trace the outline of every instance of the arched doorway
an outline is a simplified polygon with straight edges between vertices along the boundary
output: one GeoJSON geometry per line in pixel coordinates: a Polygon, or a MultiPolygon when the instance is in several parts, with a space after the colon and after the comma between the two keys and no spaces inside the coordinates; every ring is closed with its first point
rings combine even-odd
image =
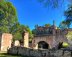
{"type": "Polygon", "coordinates": [[[38,49],[48,49],[49,48],[49,44],[44,41],[40,41],[38,44],[38,49]]]}

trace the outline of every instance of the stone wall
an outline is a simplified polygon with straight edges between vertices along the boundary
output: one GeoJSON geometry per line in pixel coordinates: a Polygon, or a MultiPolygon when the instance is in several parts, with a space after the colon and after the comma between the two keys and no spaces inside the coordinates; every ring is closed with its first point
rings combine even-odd
{"type": "Polygon", "coordinates": [[[0,44],[1,44],[0,48],[1,50],[0,51],[7,51],[7,49],[11,47],[12,39],[12,34],[6,33],[4,33],[0,36],[2,36],[0,39],[0,44]]]}
{"type": "Polygon", "coordinates": [[[37,37],[33,38],[32,45],[32,46],[34,49],[38,49],[38,44],[40,41],[44,41],[49,44],[50,49],[53,45],[53,38],[54,40],[53,36],[43,36],[41,37],[37,37]]]}
{"type": "Polygon", "coordinates": [[[38,44],[40,41],[44,41],[48,44],[49,44],[50,49],[58,45],[60,41],[61,42],[68,42],[67,38],[63,35],[47,35],[49,36],[44,36],[34,37],[32,41],[32,46],[34,49],[38,49],[38,44]]]}
{"type": "Polygon", "coordinates": [[[54,50],[50,49],[44,50],[39,50],[27,48],[21,47],[13,47],[8,50],[8,54],[9,54],[22,55],[22,56],[26,55],[27,56],[40,57],[71,57],[71,53],[72,52],[68,51],[63,52],[62,48],[61,50],[54,50]]]}
{"type": "MultiPolygon", "coordinates": [[[[13,39],[13,35],[9,33],[4,33],[0,34],[0,51],[7,51],[8,48],[11,48],[12,41],[13,39]]],[[[29,46],[29,33],[27,32],[25,32],[23,36],[23,43],[24,45],[22,46],[28,48],[29,46]]],[[[16,46],[20,46],[20,43],[17,39],[13,45],[16,46]]]]}

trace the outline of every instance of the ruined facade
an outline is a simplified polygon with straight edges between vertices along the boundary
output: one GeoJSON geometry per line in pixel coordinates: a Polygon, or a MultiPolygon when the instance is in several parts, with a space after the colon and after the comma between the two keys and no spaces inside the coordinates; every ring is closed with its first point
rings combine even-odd
{"type": "Polygon", "coordinates": [[[11,47],[12,39],[12,37],[13,39],[12,34],[6,33],[2,33],[4,34],[0,34],[0,51],[7,51],[7,49],[11,47]]]}
{"type": "Polygon", "coordinates": [[[27,32],[23,32],[23,36],[22,34],[23,38],[21,44],[19,40],[16,40],[13,44],[13,35],[8,33],[4,33],[0,34],[0,51],[8,51],[6,50],[14,46],[19,46],[28,48],[29,46],[29,33],[27,32]]]}
{"type": "Polygon", "coordinates": [[[23,31],[22,35],[22,39],[20,40],[15,40],[14,42],[14,46],[19,46],[28,48],[29,46],[29,33],[27,31],[23,31]]]}
{"type": "Polygon", "coordinates": [[[43,27],[45,26],[38,26],[34,29],[36,30],[32,43],[32,48],[37,49],[41,48],[44,49],[53,48],[57,46],[60,42],[68,42],[67,38],[66,37],[66,33],[67,35],[68,31],[72,31],[72,29],[57,29],[57,26],[56,28],[55,23],[53,23],[53,25],[48,27],[48,26],[43,27]]]}
{"type": "MultiPolygon", "coordinates": [[[[54,22],[52,26],[38,26],[35,28],[35,32],[34,37],[32,41],[32,43],[30,47],[34,49],[50,49],[55,47],[58,46],[59,43],[62,42],[68,42],[68,40],[66,36],[70,30],[71,32],[72,30],[71,28],[67,29],[57,29],[57,26],[56,28],[55,24],[54,22]]],[[[11,47],[12,42],[12,38],[13,38],[12,34],[4,33],[2,34],[0,34],[0,50],[3,51],[7,51],[7,49],[11,47]]],[[[22,33],[22,37],[24,37],[19,41],[16,40],[15,43],[14,47],[15,46],[19,46],[29,48],[29,33],[25,31],[22,33]]]]}

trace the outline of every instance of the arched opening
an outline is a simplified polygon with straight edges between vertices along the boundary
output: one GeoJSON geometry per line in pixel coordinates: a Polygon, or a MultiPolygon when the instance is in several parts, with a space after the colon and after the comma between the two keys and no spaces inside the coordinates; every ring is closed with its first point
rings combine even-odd
{"type": "Polygon", "coordinates": [[[49,44],[44,41],[40,41],[38,44],[38,49],[48,49],[49,48],[49,44]]]}

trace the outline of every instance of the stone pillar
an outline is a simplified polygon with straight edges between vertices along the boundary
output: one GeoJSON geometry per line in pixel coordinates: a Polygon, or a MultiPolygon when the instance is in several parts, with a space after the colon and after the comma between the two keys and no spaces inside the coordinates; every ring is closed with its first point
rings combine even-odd
{"type": "Polygon", "coordinates": [[[29,46],[29,34],[30,33],[26,32],[24,34],[24,47],[28,48],[29,46]]]}

